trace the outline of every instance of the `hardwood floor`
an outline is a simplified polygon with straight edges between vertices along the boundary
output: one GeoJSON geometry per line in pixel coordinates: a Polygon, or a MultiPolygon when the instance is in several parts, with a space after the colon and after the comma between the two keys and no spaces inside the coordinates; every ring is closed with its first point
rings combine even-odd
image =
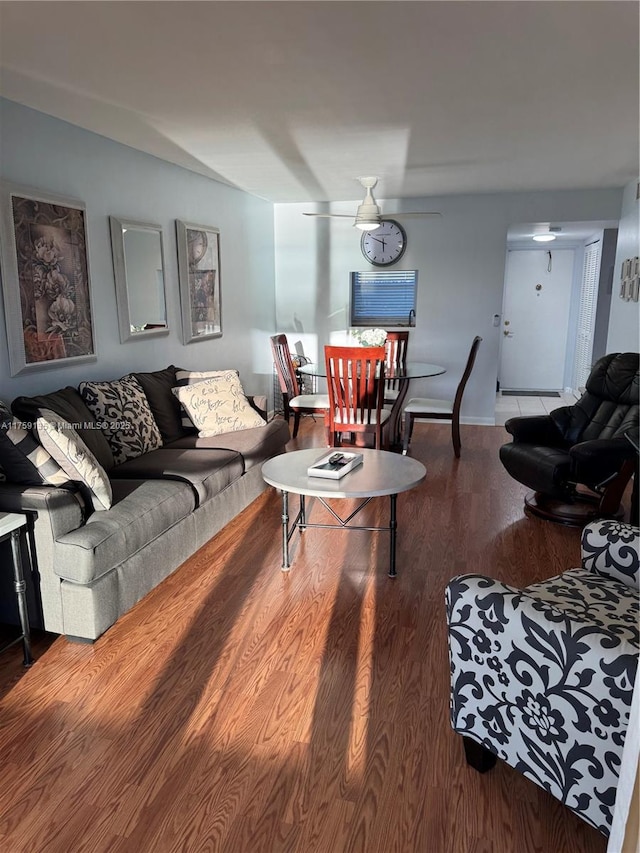
{"type": "MultiPolygon", "coordinates": [[[[427,464],[428,476],[420,487],[399,496],[398,578],[387,578],[387,536],[371,533],[309,530],[294,548],[291,573],[280,572],[280,499],[271,489],[92,646],[72,645],[64,639],[41,636],[35,644],[36,664],[23,672],[19,648],[0,656],[0,849],[5,853],[281,853],[352,853],[604,853],[606,840],[538,787],[501,762],[483,777],[465,765],[461,739],[451,731],[448,715],[449,681],[443,589],[450,576],[472,569],[522,586],[579,563],[579,531],[523,516],[523,489],[502,471],[496,452],[507,436],[500,427],[462,427],[462,459],[454,460],[448,424],[416,423],[410,453],[427,464]]],[[[305,418],[293,448],[323,444],[322,425],[305,418]]],[[[387,500],[367,506],[371,523],[386,523],[387,500]]]]}

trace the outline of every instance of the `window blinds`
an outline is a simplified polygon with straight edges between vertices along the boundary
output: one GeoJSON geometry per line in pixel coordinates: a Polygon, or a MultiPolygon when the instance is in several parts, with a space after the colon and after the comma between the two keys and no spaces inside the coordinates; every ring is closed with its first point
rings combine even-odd
{"type": "Polygon", "coordinates": [[[409,271],[387,271],[351,272],[351,301],[350,320],[351,326],[412,326],[415,319],[416,302],[417,270],[409,271]]]}

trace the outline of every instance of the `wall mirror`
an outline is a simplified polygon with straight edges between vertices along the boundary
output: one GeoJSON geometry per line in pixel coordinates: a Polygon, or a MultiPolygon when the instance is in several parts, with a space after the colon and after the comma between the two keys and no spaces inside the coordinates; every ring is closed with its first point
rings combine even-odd
{"type": "Polygon", "coordinates": [[[116,289],[117,307],[121,342],[157,335],[166,335],[169,331],[166,306],[165,277],[162,228],[158,225],[109,217],[116,289]]]}

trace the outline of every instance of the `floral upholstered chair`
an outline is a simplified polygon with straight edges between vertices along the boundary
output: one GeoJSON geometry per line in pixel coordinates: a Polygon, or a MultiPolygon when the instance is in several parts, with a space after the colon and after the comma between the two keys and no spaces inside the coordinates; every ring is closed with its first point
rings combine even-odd
{"type": "Polygon", "coordinates": [[[484,576],[469,574],[453,578],[447,586],[446,597],[451,673],[451,720],[454,730],[463,735],[467,762],[483,773],[494,765],[497,756],[549,792],[605,835],[609,834],[638,661],[639,641],[638,630],[639,528],[613,521],[594,521],[585,527],[582,536],[582,566],[520,590],[484,576]]]}

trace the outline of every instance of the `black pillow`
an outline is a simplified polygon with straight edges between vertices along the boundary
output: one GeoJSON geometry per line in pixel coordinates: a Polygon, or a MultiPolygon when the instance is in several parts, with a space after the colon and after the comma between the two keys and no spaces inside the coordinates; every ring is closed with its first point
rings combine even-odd
{"type": "Polygon", "coordinates": [[[180,403],[171,392],[172,388],[176,386],[176,367],[171,365],[167,369],[146,373],[137,373],[133,374],[142,387],[165,444],[183,437],[186,433],[181,422],[181,410],[180,403]]]}
{"type": "Polygon", "coordinates": [[[108,442],[98,425],[94,416],[88,408],[77,390],[70,385],[55,392],[49,394],[32,397],[21,396],[14,400],[11,407],[14,414],[27,424],[35,423],[41,410],[46,409],[52,411],[65,421],[71,424],[104,469],[108,472],[114,465],[114,458],[108,442]]]}

